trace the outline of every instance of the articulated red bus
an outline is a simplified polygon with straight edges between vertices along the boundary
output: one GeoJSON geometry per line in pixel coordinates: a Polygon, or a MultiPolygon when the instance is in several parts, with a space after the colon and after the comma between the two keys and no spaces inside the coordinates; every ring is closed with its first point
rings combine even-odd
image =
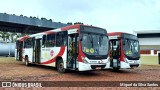
{"type": "Polygon", "coordinates": [[[108,33],[109,41],[110,51],[110,55],[109,53],[110,59],[111,67],[113,67],[113,69],[118,69],[125,68],[123,69],[127,68],[126,69],[130,68],[139,67],[140,65],[140,53],[139,42],[137,36],[134,36],[136,35],[120,32],[110,32],[112,33],[108,33]]]}
{"type": "Polygon", "coordinates": [[[58,71],[61,72],[65,72],[66,69],[81,71],[85,71],[99,69],[110,68],[110,62],[108,58],[108,42],[105,41],[108,41],[107,31],[104,29],[92,26],[83,25],[79,24],[75,24],[75,25],[68,26],[44,32],[26,36],[22,37],[17,40],[16,59],[23,61],[28,65],[33,64],[37,64],[55,67],[57,67],[58,71]]]}

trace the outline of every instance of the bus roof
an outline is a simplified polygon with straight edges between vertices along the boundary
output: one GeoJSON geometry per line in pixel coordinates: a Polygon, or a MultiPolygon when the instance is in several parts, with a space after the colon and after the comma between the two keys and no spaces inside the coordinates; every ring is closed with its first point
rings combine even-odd
{"type": "Polygon", "coordinates": [[[121,37],[129,39],[136,39],[137,40],[138,39],[136,35],[124,32],[109,32],[111,33],[107,33],[109,37],[109,39],[119,39],[117,38],[121,37]]]}
{"type": "MultiPolygon", "coordinates": [[[[39,36],[47,34],[57,33],[58,32],[67,30],[76,28],[80,28],[80,26],[88,26],[90,25],[77,24],[73,25],[71,25],[60,28],[56,29],[50,30],[47,31],[34,34],[21,37],[16,40],[23,41],[28,38],[33,37],[39,36]]],[[[94,27],[96,26],[91,26],[94,27]]],[[[98,28],[97,26],[96,28],[98,28]]]]}
{"type": "Polygon", "coordinates": [[[134,34],[123,32],[110,32],[106,34],[108,34],[108,36],[120,35],[118,36],[121,36],[123,34],[129,34],[133,35],[134,34]]]}

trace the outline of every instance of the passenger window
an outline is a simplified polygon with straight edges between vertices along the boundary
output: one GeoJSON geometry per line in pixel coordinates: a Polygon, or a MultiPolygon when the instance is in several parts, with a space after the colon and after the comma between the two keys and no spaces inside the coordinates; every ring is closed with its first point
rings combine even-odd
{"type": "Polygon", "coordinates": [[[56,45],[57,47],[62,46],[66,45],[65,46],[68,44],[67,43],[67,36],[66,32],[58,32],[56,35],[56,45]]]}
{"type": "Polygon", "coordinates": [[[51,35],[47,35],[46,46],[47,47],[54,47],[56,43],[55,40],[55,34],[49,34],[51,35]]]}
{"type": "Polygon", "coordinates": [[[46,35],[43,35],[42,42],[42,47],[45,47],[46,37],[46,35]]]}
{"type": "Polygon", "coordinates": [[[27,39],[24,41],[24,48],[32,48],[33,47],[33,43],[31,38],[27,39]]]}

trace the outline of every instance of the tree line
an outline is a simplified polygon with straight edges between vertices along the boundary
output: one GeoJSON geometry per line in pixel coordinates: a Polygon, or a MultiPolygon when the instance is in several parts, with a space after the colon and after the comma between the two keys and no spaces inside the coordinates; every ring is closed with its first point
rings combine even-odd
{"type": "Polygon", "coordinates": [[[18,39],[17,38],[24,36],[25,34],[13,32],[8,32],[0,31],[0,42],[14,42],[18,39]]]}

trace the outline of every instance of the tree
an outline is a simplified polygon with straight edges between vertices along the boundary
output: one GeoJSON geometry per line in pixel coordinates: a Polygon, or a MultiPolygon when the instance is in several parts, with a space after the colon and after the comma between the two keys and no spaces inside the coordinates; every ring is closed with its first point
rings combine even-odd
{"type": "Polygon", "coordinates": [[[50,19],[48,20],[52,22],[52,19],[50,19]]]}
{"type": "Polygon", "coordinates": [[[67,24],[69,25],[73,25],[72,22],[68,22],[67,24]]]}
{"type": "Polygon", "coordinates": [[[13,32],[14,33],[10,33],[11,42],[15,42],[17,40],[15,38],[17,37],[17,33],[13,32]]]}
{"type": "Polygon", "coordinates": [[[8,42],[6,41],[9,40],[10,34],[8,32],[4,32],[0,31],[1,38],[2,38],[4,42],[8,42]]]}
{"type": "Polygon", "coordinates": [[[5,42],[9,41],[10,42],[14,42],[18,39],[17,38],[27,35],[25,34],[13,32],[4,32],[0,31],[0,38],[5,42]]]}

